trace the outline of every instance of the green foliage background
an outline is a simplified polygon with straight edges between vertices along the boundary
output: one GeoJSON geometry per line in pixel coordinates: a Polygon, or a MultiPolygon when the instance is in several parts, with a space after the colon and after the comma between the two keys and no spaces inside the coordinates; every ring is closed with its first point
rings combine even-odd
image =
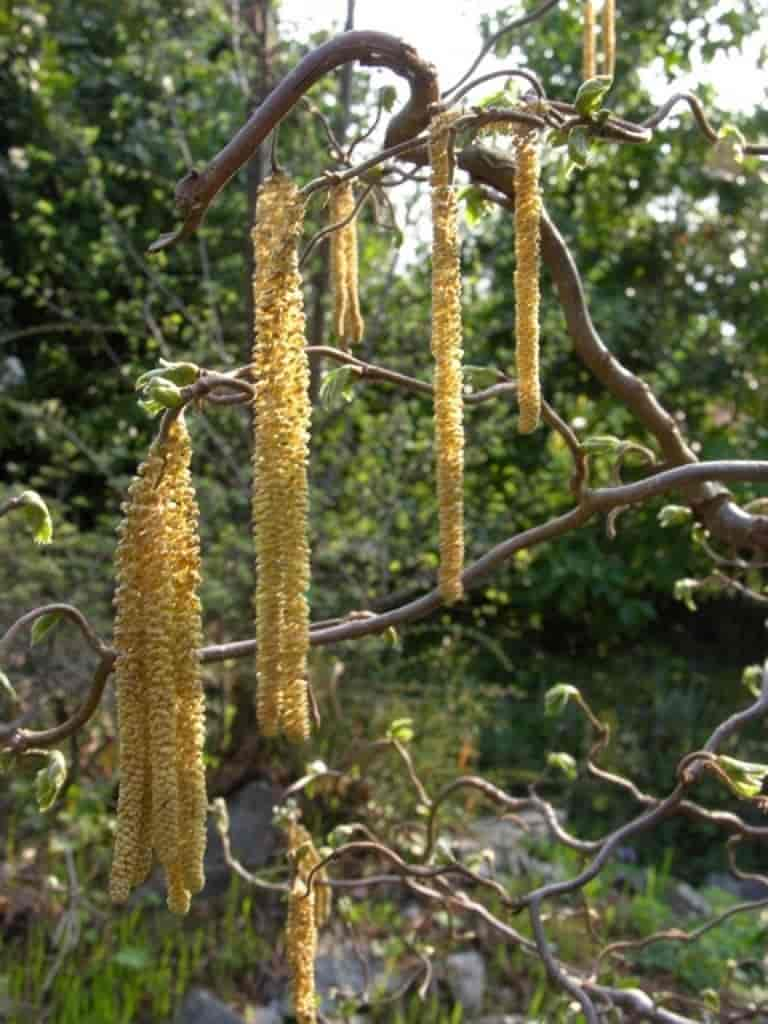
{"type": "MultiPolygon", "coordinates": [[[[231,40],[230,5],[216,0],[105,0],[98,4],[30,0],[0,8],[0,408],[0,497],[24,486],[39,489],[56,512],[56,542],[46,552],[30,551],[11,516],[0,522],[0,627],[46,598],[78,602],[103,631],[109,628],[113,539],[124,490],[155,429],[138,408],[132,383],[162,356],[226,369],[245,362],[250,347],[245,253],[249,212],[244,173],[219,196],[196,240],[149,258],[145,248],[173,222],[172,188],[192,160],[202,164],[236,131],[250,105],[237,76],[259,65],[246,32],[242,65],[231,40]]],[[[671,599],[674,580],[706,570],[707,561],[683,530],[661,530],[656,505],[622,515],[615,541],[596,523],[550,546],[523,553],[457,609],[388,638],[342,648],[344,712],[361,734],[412,708],[436,782],[454,772],[463,742],[471,742],[475,766],[514,788],[543,775],[548,748],[584,753],[587,741],[580,719],[542,720],[542,694],[556,681],[574,682],[612,723],[618,738],[606,764],[630,772],[642,787],[665,791],[681,753],[701,744],[709,728],[741,703],[740,668],[763,654],[762,616],[737,601],[712,602],[694,617],[671,599]]],[[[708,170],[706,142],[682,111],[645,146],[600,146],[587,170],[566,178],[558,150],[545,152],[545,200],[582,269],[594,321],[611,350],[654,389],[707,459],[764,457],[768,418],[762,381],[768,368],[764,172],[753,159],[735,181],[708,170]]],[[[438,561],[430,402],[382,387],[355,385],[349,402],[316,412],[313,429],[313,618],[321,619],[431,587],[438,561]]],[[[568,454],[546,429],[520,439],[513,409],[502,403],[467,411],[467,556],[570,507],[568,454]]],[[[204,528],[206,631],[211,640],[249,636],[252,560],[249,536],[249,422],[244,410],[206,409],[190,415],[204,528]]],[[[759,27],[760,4],[746,2],[739,11],[681,1],[626,0],[621,6],[619,62],[609,105],[621,115],[642,120],[653,108],[638,71],[652,62],[668,78],[736,48],[759,27]]],[[[424,250],[407,246],[366,207],[360,232],[362,300],[368,327],[361,357],[428,379],[429,265],[424,250]]],[[[514,245],[507,213],[469,210],[463,250],[466,362],[509,368],[514,358],[514,245]]],[[[572,354],[560,309],[545,275],[542,360],[545,397],[585,436],[602,433],[650,443],[627,412],[605,394],[572,354]]],[[[580,82],[579,4],[571,3],[496,49],[536,70],[551,97],[572,99],[580,82]]],[[[64,629],[49,648],[13,665],[27,690],[48,672],[39,721],[81,687],[86,661],[64,629]]],[[[232,708],[247,716],[252,670],[246,665],[209,671],[214,761],[237,733],[232,708]]],[[[280,130],[279,159],[303,184],[330,166],[321,127],[305,110],[296,110],[280,130]]],[[[567,796],[575,830],[598,834],[627,815],[624,799],[582,781],[567,796]]],[[[734,123],[749,139],[768,138],[768,113],[758,105],[738,115],[716,111],[711,87],[700,91],[715,124],[734,123]]],[[[374,104],[365,72],[356,73],[351,114],[354,127],[369,124],[374,104]]],[[[321,246],[307,268],[307,314],[326,302],[321,246]]],[[[280,41],[272,58],[275,78],[317,39],[280,41]]],[[[713,866],[699,839],[671,831],[658,838],[713,866]]],[[[331,76],[313,90],[313,102],[333,118],[339,84],[331,76]]],[[[522,6],[517,4],[484,21],[486,37],[522,6]]],[[[328,756],[340,748],[331,726],[316,741],[328,756]]],[[[404,235],[424,205],[397,209],[404,235]]],[[[307,236],[321,224],[325,212],[313,202],[307,236]]]]}

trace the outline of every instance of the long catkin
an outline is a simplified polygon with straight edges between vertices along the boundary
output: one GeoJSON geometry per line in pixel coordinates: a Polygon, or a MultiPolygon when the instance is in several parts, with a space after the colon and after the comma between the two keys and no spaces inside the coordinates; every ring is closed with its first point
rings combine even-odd
{"type": "Polygon", "coordinates": [[[434,118],[430,126],[431,197],[433,230],[432,249],[432,322],[431,345],[435,361],[434,396],[440,547],[439,586],[442,598],[449,605],[463,597],[461,577],[464,559],[463,490],[463,462],[464,458],[461,293],[457,202],[452,179],[451,126],[457,115],[448,111],[434,118]]]}
{"type": "Polygon", "coordinates": [[[297,875],[294,880],[289,898],[289,904],[286,928],[286,945],[293,992],[294,1012],[298,1024],[316,1024],[315,986],[314,967],[317,943],[317,931],[315,917],[315,900],[314,893],[308,890],[305,882],[297,875]]]}
{"type": "Polygon", "coordinates": [[[540,227],[541,205],[539,178],[539,158],[536,137],[531,133],[520,139],[517,149],[515,180],[515,237],[516,355],[519,416],[518,428],[521,433],[531,433],[539,424],[541,404],[539,369],[540,244],[540,227]]]}
{"type": "Polygon", "coordinates": [[[171,424],[166,437],[156,442],[129,488],[118,546],[115,634],[120,752],[120,787],[117,828],[110,887],[114,902],[125,902],[132,888],[145,880],[155,856],[165,870],[170,910],[185,914],[192,893],[202,889],[207,805],[203,759],[204,729],[204,700],[198,651],[201,643],[200,570],[198,510],[190,476],[191,445],[183,418],[171,424]]]}
{"type": "Polygon", "coordinates": [[[595,30],[596,26],[594,5],[593,0],[584,0],[583,9],[583,32],[582,77],[584,81],[594,78],[596,74],[595,30]]]}
{"type": "Polygon", "coordinates": [[[309,645],[309,611],[307,596],[310,578],[310,556],[307,536],[308,504],[307,473],[310,423],[309,382],[303,302],[296,247],[303,224],[305,202],[295,185],[283,174],[274,174],[261,186],[252,237],[255,257],[254,290],[255,329],[252,362],[254,385],[254,473],[252,511],[257,568],[256,612],[257,628],[257,716],[264,735],[286,734],[291,739],[307,739],[310,730],[306,662],[309,645]]]}
{"type": "Polygon", "coordinates": [[[333,297],[333,316],[334,332],[342,348],[346,350],[350,343],[360,343],[364,332],[364,321],[361,314],[359,301],[358,268],[357,218],[353,214],[355,202],[352,181],[341,183],[330,190],[329,201],[330,224],[336,224],[349,221],[331,234],[331,278],[333,297]]]}
{"type": "Polygon", "coordinates": [[[603,74],[613,77],[615,70],[616,40],[615,19],[615,0],[604,0],[602,19],[603,63],[603,74]]]}

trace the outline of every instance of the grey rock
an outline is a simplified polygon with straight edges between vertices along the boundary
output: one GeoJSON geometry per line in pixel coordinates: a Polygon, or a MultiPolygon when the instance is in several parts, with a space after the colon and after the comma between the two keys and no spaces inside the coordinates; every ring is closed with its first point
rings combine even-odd
{"type": "MultiPolygon", "coordinates": [[[[240,789],[227,803],[230,822],[229,832],[233,856],[248,870],[253,871],[262,868],[274,854],[280,841],[279,835],[272,823],[273,810],[279,798],[279,790],[265,781],[255,781],[240,789]]],[[[220,897],[228,890],[233,873],[226,863],[219,835],[209,817],[207,848],[205,858],[206,885],[202,895],[208,899],[220,897]]]]}
{"type": "Polygon", "coordinates": [[[362,947],[357,947],[352,943],[340,941],[329,932],[321,937],[315,962],[315,979],[316,991],[320,998],[320,1009],[324,1016],[332,1017],[339,1001],[343,999],[358,999],[363,1003],[381,993],[391,993],[402,984],[402,976],[397,972],[389,971],[382,960],[362,947]]]}
{"type": "Polygon", "coordinates": [[[471,852],[478,853],[484,849],[492,850],[493,857],[493,865],[496,871],[518,876],[530,874],[542,874],[546,877],[552,870],[551,866],[544,862],[531,857],[526,848],[531,839],[546,840],[549,834],[547,824],[537,812],[525,811],[518,816],[525,827],[509,819],[501,820],[497,818],[480,818],[471,824],[469,840],[461,840],[463,859],[471,852]],[[474,851],[470,850],[471,844],[476,844],[474,851]]]}
{"type": "Polygon", "coordinates": [[[480,1011],[484,1000],[486,985],[486,967],[484,959],[478,952],[470,950],[449,955],[445,960],[442,973],[450,989],[454,999],[461,1004],[466,1014],[475,1014],[480,1011]]]}
{"type": "Polygon", "coordinates": [[[718,888],[730,893],[739,901],[750,901],[768,898],[768,885],[757,880],[747,879],[738,879],[724,872],[711,872],[707,877],[705,883],[707,887],[718,888]]]}
{"type": "Polygon", "coordinates": [[[258,1007],[250,1009],[248,1019],[248,1024],[282,1024],[284,1017],[280,1008],[277,1004],[273,1003],[268,1006],[262,1007],[258,1007]]]}
{"type": "Polygon", "coordinates": [[[670,887],[666,895],[666,899],[670,906],[677,914],[687,917],[709,917],[712,913],[712,908],[709,902],[693,887],[686,882],[675,881],[670,887]]]}
{"type": "Polygon", "coordinates": [[[234,1012],[204,989],[192,989],[186,995],[174,1019],[174,1024],[245,1024],[244,1019],[234,1012]]]}

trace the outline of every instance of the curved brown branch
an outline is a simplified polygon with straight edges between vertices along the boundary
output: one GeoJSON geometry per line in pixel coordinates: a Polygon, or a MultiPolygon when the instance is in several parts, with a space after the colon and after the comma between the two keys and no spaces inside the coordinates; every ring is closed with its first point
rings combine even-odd
{"type": "Polygon", "coordinates": [[[411,91],[408,103],[390,122],[385,137],[385,146],[390,147],[416,136],[428,123],[430,105],[440,100],[435,68],[420,58],[415,50],[396,37],[376,31],[350,31],[339,35],[309,53],[280,82],[254,112],[246,123],[202,171],[191,171],[176,185],[175,200],[184,223],[175,231],[160,237],[149,248],[156,252],[192,234],[200,224],[210,204],[218,193],[251,156],[270,132],[316,82],[333,69],[354,61],[370,67],[386,67],[407,80],[411,91]]]}
{"type": "Polygon", "coordinates": [[[5,737],[0,736],[3,749],[12,753],[22,753],[31,748],[46,748],[57,745],[74,734],[86,724],[95,712],[100,702],[107,681],[114,665],[114,656],[106,652],[96,669],[88,695],[76,712],[61,724],[46,730],[34,731],[16,727],[5,737]]]}
{"type": "Polygon", "coordinates": [[[109,647],[103,643],[83,613],[74,606],[64,603],[54,603],[41,606],[28,612],[15,621],[0,639],[0,657],[22,630],[33,625],[35,621],[46,615],[54,614],[72,621],[81,631],[89,647],[100,656],[104,656],[110,652],[109,647]]]}

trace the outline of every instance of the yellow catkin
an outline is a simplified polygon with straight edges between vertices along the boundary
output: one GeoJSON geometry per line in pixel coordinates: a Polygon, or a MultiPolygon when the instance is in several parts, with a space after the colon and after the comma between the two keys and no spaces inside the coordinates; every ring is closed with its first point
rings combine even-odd
{"type": "Polygon", "coordinates": [[[258,576],[255,606],[257,625],[257,713],[261,731],[268,736],[282,731],[292,739],[307,739],[310,729],[306,660],[309,646],[309,610],[307,598],[310,576],[310,556],[307,536],[308,504],[307,473],[310,423],[309,380],[302,292],[296,248],[303,224],[305,204],[300,192],[286,176],[275,173],[261,186],[252,236],[255,256],[254,291],[255,330],[252,363],[254,386],[254,476],[252,510],[258,576]]]}
{"type": "Polygon", "coordinates": [[[586,80],[596,77],[595,24],[595,13],[593,0],[584,0],[583,11],[583,48],[582,79],[586,80]]]}
{"type": "Polygon", "coordinates": [[[520,433],[529,433],[535,430],[539,423],[541,403],[539,372],[540,240],[541,202],[539,180],[539,159],[537,141],[532,133],[521,138],[517,151],[515,182],[515,238],[516,354],[519,415],[518,425],[520,433]]]}
{"type": "Polygon", "coordinates": [[[615,0],[604,0],[602,15],[603,74],[613,77],[615,70],[616,40],[615,19],[615,0]]]}
{"type": "Polygon", "coordinates": [[[440,548],[439,587],[443,600],[450,605],[464,596],[461,578],[464,558],[463,493],[463,464],[464,442],[462,388],[462,333],[457,199],[452,184],[451,126],[457,115],[449,111],[434,118],[430,127],[431,197],[433,229],[432,254],[432,326],[431,345],[435,361],[434,396],[440,548]]]}
{"type": "Polygon", "coordinates": [[[335,224],[353,218],[331,234],[331,277],[333,297],[333,316],[334,332],[342,348],[346,350],[350,343],[360,343],[364,332],[364,324],[359,305],[357,222],[353,214],[355,201],[352,182],[343,182],[330,190],[329,203],[330,224],[335,224]]]}
{"type": "MultiPolygon", "coordinates": [[[[286,829],[289,855],[294,865],[296,873],[301,880],[307,883],[310,875],[320,862],[321,858],[307,829],[298,823],[290,822],[286,829]]],[[[317,929],[323,928],[330,918],[332,907],[332,892],[325,867],[316,870],[312,876],[315,921],[317,929]]]]}
{"type": "Polygon", "coordinates": [[[292,982],[294,1009],[297,1024],[316,1024],[316,1008],[314,966],[317,942],[317,935],[314,911],[314,898],[312,893],[308,893],[306,884],[298,875],[294,880],[289,899],[289,905],[286,929],[286,942],[287,956],[292,982]]]}
{"type": "Polygon", "coordinates": [[[113,900],[122,903],[149,872],[154,854],[166,872],[169,909],[185,914],[191,893],[202,889],[207,805],[202,751],[204,739],[204,708],[198,650],[201,642],[200,577],[197,507],[189,473],[191,448],[185,423],[180,418],[171,425],[165,438],[155,443],[130,488],[118,548],[115,635],[120,743],[120,789],[117,830],[110,887],[113,900]]]}

